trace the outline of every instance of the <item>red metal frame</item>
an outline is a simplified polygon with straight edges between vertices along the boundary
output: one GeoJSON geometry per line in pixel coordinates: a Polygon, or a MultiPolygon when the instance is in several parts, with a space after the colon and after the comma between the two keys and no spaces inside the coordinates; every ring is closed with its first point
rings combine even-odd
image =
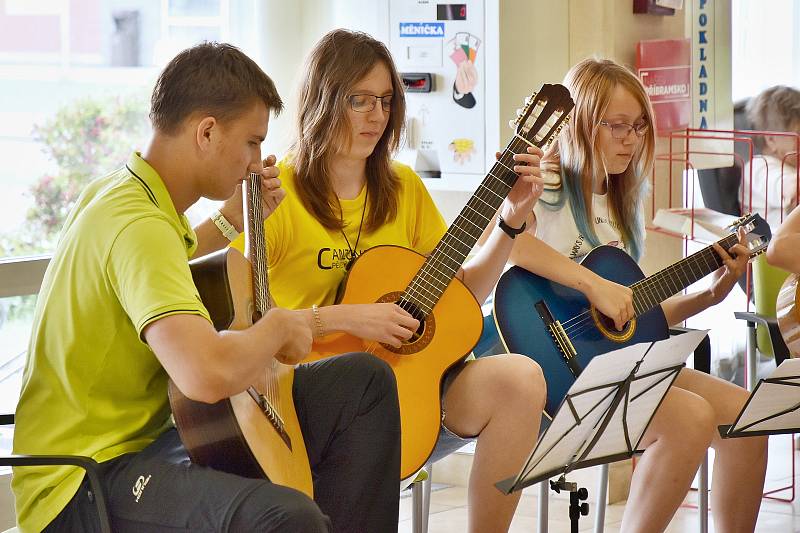
{"type": "MultiPolygon", "coordinates": [[[[781,160],[781,204],[783,203],[785,169],[788,159],[800,153],[800,134],[792,132],[774,132],[755,130],[726,130],[689,128],[661,137],[668,140],[669,152],[656,155],[656,161],[668,162],[668,208],[678,207],[690,210],[691,225],[689,237],[651,225],[647,226],[648,231],[658,232],[683,239],[685,256],[688,251],[688,241],[703,242],[695,237],[694,219],[695,209],[695,180],[691,179],[691,193],[688,185],[687,172],[697,170],[691,160],[692,156],[709,155],[732,156],[742,170],[742,179],[739,189],[741,211],[752,212],[752,193],[753,189],[752,176],[752,164],[749,168],[748,185],[749,201],[745,210],[745,180],[744,171],[747,166],[743,157],[734,152],[715,152],[691,149],[690,140],[718,140],[734,143],[740,142],[747,144],[748,162],[761,155],[754,155],[754,137],[767,135],[791,137],[795,139],[795,151],[789,153],[781,160]],[[673,195],[672,191],[674,183],[673,168],[675,162],[684,162],[684,170],[681,177],[683,183],[683,206],[673,206],[673,195]],[[673,151],[674,142],[683,140],[683,151],[677,152],[673,151]]],[[[794,453],[794,439],[792,439],[792,484],[763,492],[763,497],[784,502],[793,502],[796,496],[795,484],[796,464],[794,453]],[[790,491],[790,498],[778,497],[774,495],[786,491],[790,491]]],[[[651,219],[655,217],[657,188],[655,164],[651,176],[651,219]]],[[[800,163],[795,166],[795,205],[800,204],[800,163]]],[[[766,221],[769,203],[769,179],[766,179],[763,212],[766,221]]],[[[783,222],[784,212],[782,204],[779,218],[783,222]]],[[[685,504],[686,507],[697,508],[695,504],[685,504]]],[[[747,305],[749,311],[750,297],[747,293],[747,305]]],[[[748,265],[747,275],[751,277],[751,270],[748,265]]],[[[636,461],[634,457],[633,464],[634,469],[636,461]]]]}

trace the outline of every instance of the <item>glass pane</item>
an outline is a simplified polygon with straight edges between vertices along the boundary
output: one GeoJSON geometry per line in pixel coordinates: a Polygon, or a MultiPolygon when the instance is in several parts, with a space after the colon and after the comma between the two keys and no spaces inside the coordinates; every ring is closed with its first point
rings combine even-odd
{"type": "MultiPolygon", "coordinates": [[[[0,299],[0,413],[13,413],[17,404],[31,329],[35,302],[35,295],[0,299]]],[[[4,448],[6,444],[0,434],[0,448],[4,448]]]]}
{"type": "Polygon", "coordinates": [[[176,52],[204,41],[219,41],[221,33],[219,27],[189,26],[174,26],[169,29],[170,42],[175,48],[176,52]]]}
{"type": "Polygon", "coordinates": [[[169,0],[169,14],[172,16],[220,16],[220,0],[169,0]]]}
{"type": "Polygon", "coordinates": [[[4,193],[0,198],[0,257],[17,256],[51,252],[66,216],[83,187],[91,180],[104,175],[122,165],[132,150],[143,147],[149,133],[147,114],[147,88],[125,88],[125,93],[118,96],[110,95],[121,90],[112,84],[82,82],[77,80],[45,82],[22,79],[0,85],[0,148],[0,159],[10,163],[0,166],[0,184],[4,193]],[[47,98],[44,93],[49,91],[58,96],[47,98]]]}

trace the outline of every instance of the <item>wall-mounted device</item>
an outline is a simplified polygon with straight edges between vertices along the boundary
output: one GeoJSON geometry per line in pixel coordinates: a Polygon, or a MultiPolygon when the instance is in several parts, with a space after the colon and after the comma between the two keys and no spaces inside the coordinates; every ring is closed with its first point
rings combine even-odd
{"type": "Polygon", "coordinates": [[[430,73],[401,73],[400,75],[407,92],[419,92],[426,93],[434,91],[434,76],[430,73]]]}
{"type": "Polygon", "coordinates": [[[389,45],[406,87],[407,122],[407,138],[397,157],[425,178],[439,178],[427,185],[446,188],[470,190],[485,176],[486,154],[486,74],[483,42],[485,35],[485,0],[468,0],[456,4],[422,1],[394,0],[389,2],[389,45]]]}

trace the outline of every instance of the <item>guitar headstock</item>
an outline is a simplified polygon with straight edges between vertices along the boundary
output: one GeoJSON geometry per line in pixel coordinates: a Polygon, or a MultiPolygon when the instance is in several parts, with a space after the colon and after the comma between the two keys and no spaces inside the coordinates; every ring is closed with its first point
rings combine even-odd
{"type": "Polygon", "coordinates": [[[740,228],[744,228],[746,243],[750,251],[751,258],[765,252],[771,238],[771,230],[769,225],[758,213],[749,213],[744,215],[732,223],[727,229],[732,232],[736,232],[740,228]]]}
{"type": "Polygon", "coordinates": [[[517,110],[517,118],[508,123],[515,131],[516,136],[541,148],[550,143],[558,134],[563,126],[569,119],[569,113],[575,105],[569,92],[562,84],[544,84],[540,90],[525,98],[524,107],[517,110]]]}

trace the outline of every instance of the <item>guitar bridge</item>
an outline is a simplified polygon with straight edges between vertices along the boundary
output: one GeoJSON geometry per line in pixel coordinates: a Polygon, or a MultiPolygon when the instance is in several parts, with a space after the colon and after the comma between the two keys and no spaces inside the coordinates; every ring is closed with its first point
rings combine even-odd
{"type": "Polygon", "coordinates": [[[544,301],[539,301],[534,306],[539,316],[546,326],[549,332],[572,374],[577,378],[580,374],[582,370],[579,365],[576,357],[577,352],[571,340],[560,322],[555,319],[544,301]]]}
{"type": "Polygon", "coordinates": [[[259,408],[290,450],[292,450],[291,438],[286,431],[284,422],[276,410],[265,396],[252,387],[247,390],[253,400],[255,401],[259,408]]]}

